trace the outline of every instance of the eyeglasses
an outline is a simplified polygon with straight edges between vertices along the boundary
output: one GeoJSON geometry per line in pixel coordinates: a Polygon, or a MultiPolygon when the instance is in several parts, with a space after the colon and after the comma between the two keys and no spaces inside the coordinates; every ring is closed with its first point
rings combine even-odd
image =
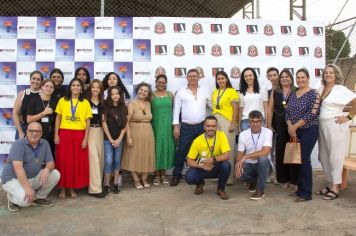
{"type": "Polygon", "coordinates": [[[262,120],[260,119],[258,120],[250,120],[248,121],[252,124],[258,124],[262,122],[262,120]]]}
{"type": "Polygon", "coordinates": [[[29,133],[34,134],[38,134],[42,133],[42,130],[28,130],[29,133]]]}

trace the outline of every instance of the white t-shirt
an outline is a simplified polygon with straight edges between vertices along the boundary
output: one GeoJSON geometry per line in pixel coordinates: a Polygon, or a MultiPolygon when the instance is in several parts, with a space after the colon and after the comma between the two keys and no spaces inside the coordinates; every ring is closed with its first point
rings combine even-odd
{"type": "MultiPolygon", "coordinates": [[[[322,101],[322,105],[321,105],[319,118],[333,118],[337,116],[341,116],[344,115],[343,108],[344,110],[345,104],[346,105],[355,98],[356,98],[356,94],[344,86],[340,85],[335,85],[332,89],[328,96],[322,101]]],[[[318,89],[319,91],[320,96],[322,92],[324,87],[321,87],[318,89]]]]}
{"type": "Polygon", "coordinates": [[[268,102],[268,93],[266,89],[260,89],[260,93],[252,93],[246,92],[245,96],[241,93],[239,93],[240,97],[240,107],[243,107],[242,118],[242,120],[247,119],[248,119],[248,116],[251,111],[256,110],[260,111],[263,115],[263,117],[265,117],[265,113],[263,104],[264,102],[268,102]]]}
{"type": "MultiPolygon", "coordinates": [[[[252,134],[250,128],[240,133],[239,137],[238,146],[238,151],[240,152],[244,152],[245,154],[249,154],[254,152],[259,151],[265,146],[272,147],[273,138],[273,133],[270,129],[262,127],[261,132],[256,134],[252,134]]],[[[246,162],[249,163],[257,163],[257,160],[247,159],[246,162]]],[[[268,157],[269,159],[270,157],[270,153],[268,157]]]]}

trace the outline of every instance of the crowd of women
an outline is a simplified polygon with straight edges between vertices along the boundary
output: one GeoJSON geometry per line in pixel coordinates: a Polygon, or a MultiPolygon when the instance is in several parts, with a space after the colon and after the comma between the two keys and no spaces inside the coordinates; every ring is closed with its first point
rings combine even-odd
{"type": "MultiPolygon", "coordinates": [[[[174,167],[176,145],[173,134],[172,117],[174,102],[174,94],[166,90],[168,81],[166,75],[157,75],[155,82],[155,91],[151,91],[151,86],[143,82],[135,86],[136,98],[130,100],[130,95],[118,75],[114,72],[108,73],[102,81],[95,79],[91,80],[89,72],[86,68],[78,68],[66,90],[63,85],[64,77],[61,69],[54,69],[50,74],[50,79],[44,79],[40,71],[31,72],[30,87],[18,94],[13,111],[13,118],[17,130],[16,138],[24,138],[27,124],[34,121],[40,122],[43,129],[42,137],[50,143],[56,166],[62,176],[58,185],[60,189],[59,198],[77,197],[76,189],[88,187],[89,194],[100,199],[110,193],[116,194],[120,192],[119,184],[121,170],[130,171],[136,189],[150,188],[149,174],[154,172],[153,185],[170,183],[165,171],[174,167]]],[[[278,71],[274,66],[267,70],[267,78],[271,81],[272,89],[268,91],[260,86],[256,73],[253,68],[245,68],[242,72],[238,91],[233,88],[228,76],[225,72],[221,71],[216,74],[216,87],[211,97],[213,114],[217,117],[220,129],[227,135],[231,150],[230,162],[234,165],[235,157],[235,134],[249,128],[248,115],[250,111],[257,110],[264,114],[264,125],[274,131],[276,139],[275,146],[275,166],[277,181],[284,187],[291,186],[298,190],[298,195],[307,200],[312,199],[312,176],[311,153],[317,140],[319,144],[319,157],[325,173],[327,181],[325,188],[315,192],[326,200],[332,200],[338,198],[346,147],[349,122],[356,114],[356,94],[341,85],[342,77],[339,67],[332,65],[327,65],[323,73],[320,90],[312,89],[309,84],[310,77],[306,68],[299,69],[296,74],[296,88],[293,76],[289,70],[278,71]],[[301,143],[302,165],[283,164],[285,146],[291,137],[296,137],[301,143]],[[351,102],[352,107],[349,113],[343,113],[344,106],[351,102]]],[[[227,184],[233,184],[234,180],[232,172],[227,184]]]]}

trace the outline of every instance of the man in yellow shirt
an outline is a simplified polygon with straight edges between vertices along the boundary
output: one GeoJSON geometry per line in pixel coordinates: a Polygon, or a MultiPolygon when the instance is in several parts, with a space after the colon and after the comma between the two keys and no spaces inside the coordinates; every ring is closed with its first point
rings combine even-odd
{"type": "Polygon", "coordinates": [[[205,118],[204,127],[205,132],[196,138],[193,142],[187,156],[187,163],[190,168],[188,170],[185,177],[188,184],[197,185],[196,187],[195,194],[203,194],[204,179],[214,178],[218,178],[217,194],[221,199],[226,200],[230,198],[225,191],[225,186],[230,174],[231,166],[229,161],[230,147],[225,133],[221,131],[217,131],[217,119],[213,116],[209,116],[205,118]]]}

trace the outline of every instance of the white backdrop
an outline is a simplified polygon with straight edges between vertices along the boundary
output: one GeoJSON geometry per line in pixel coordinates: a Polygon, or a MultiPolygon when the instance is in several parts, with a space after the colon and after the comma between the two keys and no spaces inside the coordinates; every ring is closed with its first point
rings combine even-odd
{"type": "Polygon", "coordinates": [[[192,68],[198,68],[201,73],[201,84],[206,86],[212,91],[215,85],[214,76],[217,71],[223,70],[228,73],[235,88],[238,89],[240,71],[248,66],[255,68],[262,86],[271,87],[265,78],[267,68],[273,66],[279,69],[289,68],[293,72],[304,66],[310,71],[312,87],[316,87],[320,82],[321,72],[325,65],[325,45],[324,26],[322,22],[220,19],[210,18],[170,18],[154,17],[150,18],[130,17],[0,17],[0,159],[4,160],[14,139],[14,126],[11,116],[13,104],[17,93],[28,86],[30,73],[34,70],[40,70],[47,78],[52,68],[59,68],[64,72],[66,85],[73,78],[75,69],[81,66],[88,68],[92,78],[103,79],[106,73],[114,71],[120,75],[131,94],[135,85],[142,81],[153,84],[155,74],[165,72],[168,77],[168,89],[173,92],[186,84],[186,72],[192,68]]]}

